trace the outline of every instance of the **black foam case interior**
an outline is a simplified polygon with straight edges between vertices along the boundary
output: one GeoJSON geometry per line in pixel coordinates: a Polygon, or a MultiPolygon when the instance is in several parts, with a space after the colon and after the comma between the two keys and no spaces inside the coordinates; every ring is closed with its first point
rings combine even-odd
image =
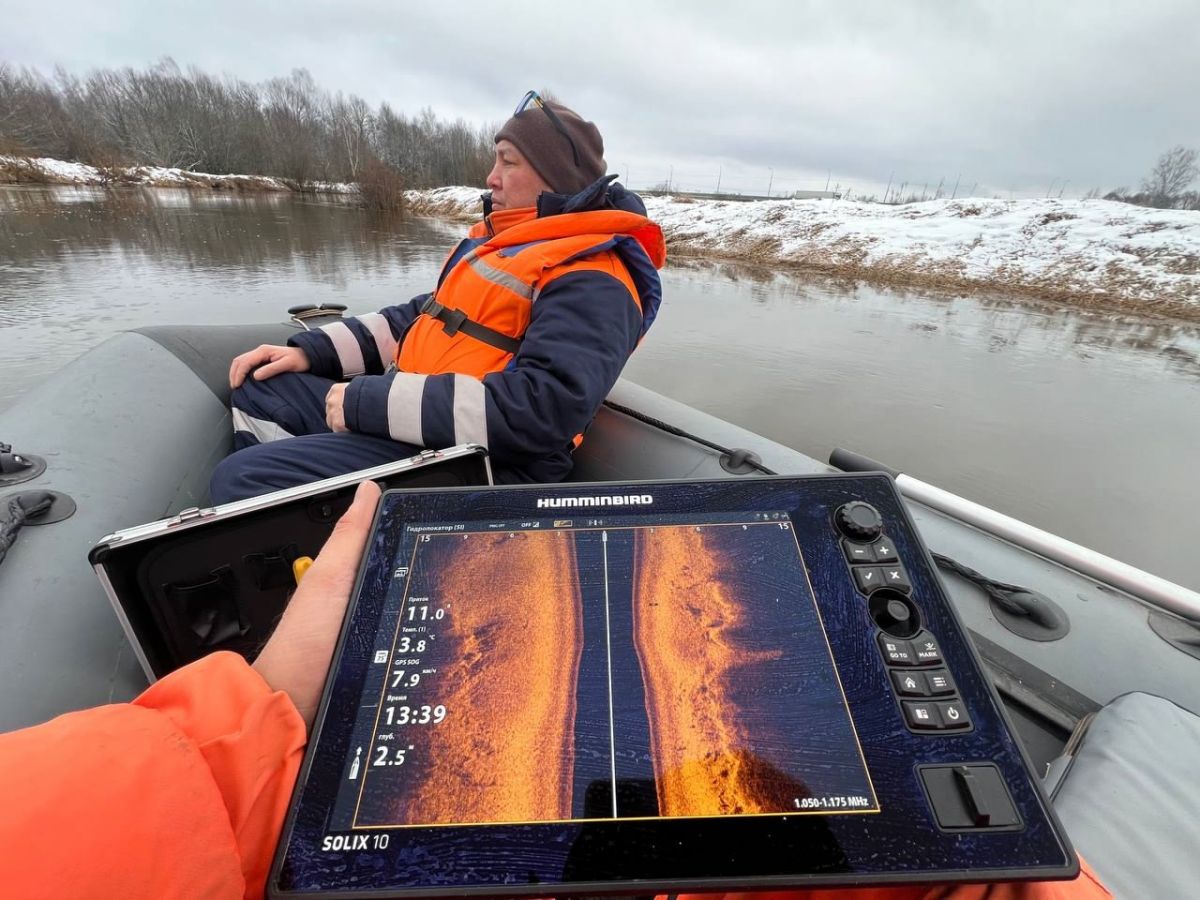
{"type": "MultiPolygon", "coordinates": [[[[353,483],[322,494],[288,500],[252,512],[216,517],[211,521],[122,546],[101,546],[92,553],[92,564],[101,563],[152,671],[159,677],[209,653],[221,650],[237,652],[252,662],[278,622],[296,586],[290,563],[302,555],[315,558],[336,522],[351,504],[357,485],[353,483]]],[[[489,483],[483,453],[426,464],[376,480],[384,489],[453,487],[489,483]]]]}

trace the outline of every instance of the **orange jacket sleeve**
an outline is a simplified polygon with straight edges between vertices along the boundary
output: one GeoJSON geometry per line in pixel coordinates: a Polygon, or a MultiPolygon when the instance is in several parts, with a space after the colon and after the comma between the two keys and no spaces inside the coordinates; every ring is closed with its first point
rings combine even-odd
{"type": "MultiPolygon", "coordinates": [[[[223,898],[260,897],[306,742],[304,723],[286,695],[271,689],[238,655],[219,652],[194,663],[157,682],[131,704],[107,706],[62,716],[44,725],[0,736],[0,847],[5,895],[22,897],[223,898]]],[[[724,900],[1102,900],[1110,896],[1085,863],[1079,879],[1063,882],[723,895],[724,900]]],[[[679,900],[718,900],[722,895],[682,895],[679,900]]]]}
{"type": "Polygon", "coordinates": [[[65,715],[40,726],[0,736],[0,845],[5,895],[22,897],[225,898],[261,895],[306,741],[305,725],[286,694],[273,691],[237,654],[216,653],[166,676],[130,704],[112,705],[65,715]]]}

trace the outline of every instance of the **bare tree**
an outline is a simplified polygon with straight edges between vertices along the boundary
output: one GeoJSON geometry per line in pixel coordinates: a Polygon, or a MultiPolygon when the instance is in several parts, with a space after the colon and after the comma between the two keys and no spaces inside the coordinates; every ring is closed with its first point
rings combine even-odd
{"type": "Polygon", "coordinates": [[[15,122],[19,114],[17,104],[20,100],[16,80],[7,63],[0,62],[0,130],[10,123],[15,122]]]}
{"type": "Polygon", "coordinates": [[[347,101],[340,93],[329,103],[329,118],[338,143],[338,147],[350,180],[356,180],[370,150],[369,144],[370,132],[373,127],[374,119],[365,100],[352,94],[347,101]]]}
{"type": "Polygon", "coordinates": [[[1187,188],[1200,176],[1200,168],[1197,164],[1197,150],[1178,145],[1160,156],[1149,176],[1143,180],[1141,187],[1142,192],[1148,195],[1149,205],[1161,208],[1175,208],[1187,188]]]}

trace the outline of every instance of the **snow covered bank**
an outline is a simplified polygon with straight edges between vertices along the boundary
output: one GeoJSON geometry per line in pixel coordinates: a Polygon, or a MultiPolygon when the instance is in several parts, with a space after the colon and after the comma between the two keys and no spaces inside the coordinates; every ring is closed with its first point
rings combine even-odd
{"type": "MultiPolygon", "coordinates": [[[[1200,320],[1200,212],[1155,210],[1102,200],[942,200],[898,206],[829,200],[720,201],[658,196],[645,198],[650,216],[664,227],[670,254],[744,260],[834,275],[969,291],[1000,291],[1088,306],[1106,306],[1200,320]]],[[[479,189],[459,187],[408,193],[409,208],[416,212],[465,218],[479,215],[479,189]]]]}
{"type": "MultiPolygon", "coordinates": [[[[178,188],[197,188],[240,191],[292,191],[298,189],[294,182],[268,176],[199,173],[180,169],[146,166],[103,168],[48,158],[29,158],[0,156],[0,183],[33,183],[71,185],[135,185],[178,188]]],[[[357,185],[343,183],[309,182],[303,187],[307,191],[326,193],[356,193],[357,185]]]]}

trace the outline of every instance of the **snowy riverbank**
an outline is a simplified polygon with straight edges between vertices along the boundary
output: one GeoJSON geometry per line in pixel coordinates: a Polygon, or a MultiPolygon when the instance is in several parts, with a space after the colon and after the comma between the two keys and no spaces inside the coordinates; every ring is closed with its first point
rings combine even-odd
{"type": "MultiPolygon", "coordinates": [[[[0,183],[29,183],[84,186],[109,186],[122,185],[179,188],[193,188],[252,192],[265,191],[295,191],[300,189],[292,181],[268,176],[200,173],[176,168],[145,166],[101,168],[85,164],[46,158],[0,157],[0,183]]],[[[344,183],[306,182],[304,191],[320,193],[356,193],[357,185],[344,183]]]]}
{"type": "MultiPolygon", "coordinates": [[[[1000,291],[1085,306],[1100,306],[1200,320],[1200,212],[1159,210],[1100,200],[942,200],[896,206],[832,200],[778,200],[743,202],[653,196],[645,198],[649,215],[664,227],[670,255],[741,260],[831,275],[967,291],[1000,291]]],[[[479,215],[479,189],[458,187],[407,193],[408,206],[413,212],[467,219],[479,215]]]]}

